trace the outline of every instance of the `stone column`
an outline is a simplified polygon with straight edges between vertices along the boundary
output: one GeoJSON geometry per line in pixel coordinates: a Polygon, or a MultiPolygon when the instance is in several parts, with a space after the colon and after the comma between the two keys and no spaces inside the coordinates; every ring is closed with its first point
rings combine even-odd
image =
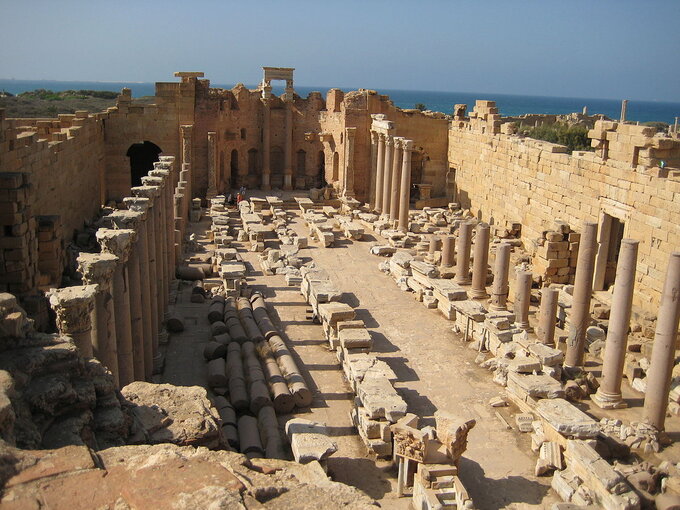
{"type": "Polygon", "coordinates": [[[391,180],[391,168],[393,159],[392,156],[392,148],[394,144],[394,140],[392,136],[388,135],[385,141],[385,152],[383,170],[383,185],[382,208],[383,215],[389,215],[389,210],[391,198],[391,188],[393,184],[391,180]]]}
{"type": "MultiPolygon", "coordinates": [[[[145,344],[152,340],[145,336],[145,330],[143,316],[142,291],[142,278],[149,273],[141,274],[141,251],[142,236],[140,230],[140,224],[143,213],[129,210],[117,210],[102,219],[109,227],[132,230],[136,232],[134,243],[131,247],[127,266],[128,270],[129,288],[131,335],[132,339],[134,376],[135,380],[145,380],[146,376],[145,371],[146,364],[145,355],[145,344]]],[[[146,240],[144,235],[144,243],[146,240]]]]}
{"type": "Polygon", "coordinates": [[[149,277],[146,282],[149,286],[149,293],[150,313],[146,316],[151,323],[152,327],[152,363],[154,372],[160,368],[161,358],[159,350],[159,338],[164,316],[163,306],[159,296],[160,292],[158,250],[157,237],[155,233],[156,226],[154,204],[157,193],[157,188],[153,186],[144,186],[140,187],[132,188],[132,192],[136,195],[135,201],[146,201],[147,215],[146,227],[149,277]]]}
{"type": "Polygon", "coordinates": [[[116,340],[118,352],[118,369],[121,388],[134,381],[134,365],[130,310],[130,296],[129,277],[127,263],[136,232],[127,229],[119,230],[105,229],[99,228],[96,233],[96,237],[101,246],[104,253],[109,253],[118,257],[118,263],[113,275],[113,297],[115,313],[116,331],[116,340]]]}
{"type": "Polygon", "coordinates": [[[543,344],[550,345],[555,345],[555,331],[559,292],[557,288],[545,287],[541,291],[541,298],[539,316],[539,323],[536,333],[538,338],[543,344]]]}
{"type": "Polygon", "coordinates": [[[509,291],[508,281],[511,246],[507,243],[501,243],[497,245],[494,269],[494,278],[492,288],[490,308],[493,311],[505,311],[507,306],[507,299],[509,291]]]}
{"type": "Polygon", "coordinates": [[[398,229],[403,232],[408,232],[409,228],[410,189],[411,181],[411,153],[413,148],[413,144],[412,140],[402,140],[401,146],[402,152],[402,165],[400,190],[401,194],[399,204],[398,229]]]}
{"type": "Polygon", "coordinates": [[[592,295],[594,262],[597,249],[597,222],[584,222],[583,226],[578,255],[572,304],[571,321],[567,342],[567,347],[564,364],[565,367],[583,367],[586,331],[590,322],[590,304],[592,295]]]}
{"type": "Polygon", "coordinates": [[[115,322],[115,311],[113,302],[112,283],[113,275],[119,259],[113,255],[105,253],[80,253],[77,259],[78,265],[78,270],[82,275],[84,285],[97,285],[98,290],[95,300],[95,307],[92,320],[95,325],[92,335],[93,356],[109,369],[113,376],[116,386],[119,387],[118,365],[115,322]]]}
{"type": "Polygon", "coordinates": [[[262,171],[262,182],[261,186],[262,190],[271,190],[270,180],[271,168],[270,164],[271,138],[271,115],[269,102],[267,99],[263,99],[263,125],[262,160],[263,164],[262,171]]]}
{"type": "Polygon", "coordinates": [[[92,285],[76,286],[57,289],[52,289],[48,294],[50,304],[56,314],[56,321],[60,334],[70,336],[84,358],[93,358],[92,331],[92,317],[95,306],[95,298],[98,291],[98,285],[92,285]]]}
{"type": "Polygon", "coordinates": [[[516,277],[516,283],[514,307],[515,319],[515,326],[526,331],[532,331],[529,322],[529,309],[531,293],[532,277],[532,273],[529,271],[518,271],[516,277]]]}
{"type": "Polygon", "coordinates": [[[486,284],[488,260],[488,254],[490,234],[490,228],[488,224],[484,223],[479,223],[476,229],[476,236],[474,248],[473,269],[471,296],[474,299],[483,299],[488,297],[486,290],[486,284]]]}
{"type": "Polygon", "coordinates": [[[353,197],[355,193],[354,190],[354,159],[355,145],[356,127],[349,127],[345,129],[345,161],[344,184],[345,195],[349,197],[353,197]]]}
{"type": "Polygon", "coordinates": [[[649,369],[647,373],[647,387],[644,404],[644,420],[660,431],[664,430],[668,399],[675,355],[675,350],[680,318],[680,250],[671,254],[662,293],[649,369]]]}
{"type": "Polygon", "coordinates": [[[209,200],[217,196],[217,161],[216,153],[217,155],[216,140],[216,132],[211,131],[207,133],[208,143],[208,186],[206,198],[209,200]]]}
{"type": "Polygon", "coordinates": [[[191,177],[190,166],[183,164],[178,183],[184,182],[185,192],[185,197],[186,207],[183,208],[183,213],[182,215],[186,222],[188,219],[188,212],[189,208],[188,205],[191,200],[192,196],[191,183],[191,177]]]}
{"type": "Polygon", "coordinates": [[[380,133],[381,134],[377,134],[378,138],[377,155],[375,172],[376,174],[375,197],[375,203],[374,210],[378,213],[382,212],[384,177],[383,169],[385,157],[385,135],[380,133]]]}
{"type": "Polygon", "coordinates": [[[284,156],[284,161],[283,190],[293,190],[292,183],[293,169],[292,165],[293,157],[293,115],[292,102],[287,100],[284,102],[285,110],[285,133],[284,156]]]}
{"type": "Polygon", "coordinates": [[[399,200],[401,193],[401,171],[403,157],[402,138],[394,137],[393,162],[391,172],[391,179],[392,185],[390,201],[389,218],[392,222],[398,220],[399,214],[399,200]]]}
{"type": "Polygon", "coordinates": [[[434,236],[430,238],[429,245],[429,258],[434,259],[435,254],[438,249],[439,251],[440,245],[440,240],[438,237],[434,236]]]}
{"type": "Polygon", "coordinates": [[[454,281],[460,285],[470,285],[471,281],[469,273],[470,254],[471,248],[472,223],[468,221],[462,221],[459,226],[459,232],[456,253],[456,272],[454,281]]]}
{"type": "Polygon", "coordinates": [[[173,195],[173,184],[174,177],[171,163],[164,168],[152,170],[150,174],[156,176],[161,176],[164,180],[164,192],[163,211],[164,215],[163,220],[165,228],[166,253],[166,257],[165,261],[167,266],[166,272],[168,283],[175,279],[175,259],[174,255],[175,251],[174,220],[173,195]]]}
{"type": "Polygon", "coordinates": [[[144,378],[149,381],[153,373],[153,340],[158,333],[154,318],[156,309],[152,295],[152,288],[154,284],[152,279],[151,262],[152,257],[149,251],[148,215],[149,199],[126,197],[124,201],[129,210],[139,213],[140,219],[137,229],[137,240],[139,247],[141,307],[144,345],[144,378]]]}
{"type": "Polygon", "coordinates": [[[622,239],[618,261],[608,329],[605,345],[602,372],[602,380],[597,392],[592,398],[595,404],[604,409],[611,409],[622,408],[627,406],[621,395],[621,386],[632,307],[638,249],[639,242],[631,239],[622,239]]]}
{"type": "Polygon", "coordinates": [[[442,249],[441,266],[445,268],[449,268],[454,265],[455,243],[455,237],[450,235],[442,238],[442,249]]]}
{"type": "Polygon", "coordinates": [[[371,157],[370,176],[369,199],[370,209],[375,211],[376,197],[376,171],[377,156],[378,146],[378,134],[374,131],[370,131],[371,141],[371,157]]]}
{"type": "Polygon", "coordinates": [[[165,224],[163,211],[164,203],[163,190],[162,186],[163,182],[160,177],[146,177],[141,180],[145,185],[149,185],[156,188],[156,193],[151,212],[153,216],[156,248],[156,263],[158,282],[158,296],[159,318],[162,323],[167,302],[168,292],[168,284],[167,247],[167,232],[165,224]]]}
{"type": "MultiPolygon", "coordinates": [[[[180,125],[180,132],[182,147],[182,168],[187,170],[188,174],[193,173],[189,171],[192,167],[192,143],[193,125],[180,125]]],[[[192,189],[191,182],[191,178],[190,176],[189,181],[190,190],[192,189]]]]}

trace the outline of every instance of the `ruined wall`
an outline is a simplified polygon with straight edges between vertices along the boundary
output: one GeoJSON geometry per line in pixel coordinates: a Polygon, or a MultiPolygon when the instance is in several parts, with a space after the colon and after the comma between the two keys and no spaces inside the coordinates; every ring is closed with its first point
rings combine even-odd
{"type": "Polygon", "coordinates": [[[91,114],[79,112],[74,115],[59,115],[58,119],[3,119],[0,129],[3,133],[0,146],[0,171],[7,172],[19,171],[30,174],[30,180],[35,198],[35,204],[31,212],[35,216],[60,215],[65,238],[69,240],[74,230],[78,229],[98,211],[104,191],[104,126],[108,116],[106,113],[91,114]]]}
{"type": "Polygon", "coordinates": [[[578,232],[583,220],[600,221],[604,213],[625,222],[623,236],[640,240],[635,299],[635,305],[653,312],[658,304],[664,276],[670,253],[680,245],[680,175],[675,171],[663,170],[652,165],[663,155],[673,164],[680,153],[680,142],[653,136],[654,130],[640,126],[598,122],[591,134],[600,154],[578,151],[570,156],[562,146],[500,133],[491,105],[479,101],[470,119],[453,121],[449,133],[449,161],[456,173],[457,197],[460,203],[487,222],[519,221],[522,225],[522,237],[526,246],[552,226],[555,219],[565,220],[578,232]],[[601,158],[603,145],[608,145],[608,159],[601,158]]]}

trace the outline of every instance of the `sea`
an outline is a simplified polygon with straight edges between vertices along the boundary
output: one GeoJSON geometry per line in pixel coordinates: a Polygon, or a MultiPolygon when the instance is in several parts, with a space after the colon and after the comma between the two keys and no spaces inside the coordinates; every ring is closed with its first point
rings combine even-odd
{"type": "MultiPolygon", "coordinates": [[[[610,99],[580,98],[520,95],[513,95],[498,93],[453,92],[385,89],[379,89],[378,93],[389,96],[395,105],[401,108],[414,108],[416,104],[421,103],[429,110],[451,114],[454,104],[467,104],[469,112],[477,99],[495,100],[502,116],[517,116],[525,114],[565,114],[582,111],[586,106],[590,115],[603,114],[612,119],[619,119],[621,110],[621,101],[610,99]]],[[[155,83],[125,82],[66,81],[0,79],[0,89],[14,94],[37,89],[46,89],[57,91],[73,89],[120,91],[124,87],[131,88],[133,97],[154,96],[155,83]]],[[[673,124],[676,117],[680,116],[680,102],[644,101],[629,99],[627,114],[627,119],[631,121],[648,122],[653,121],[673,124]]],[[[296,86],[295,90],[299,96],[306,97],[311,91],[318,91],[325,95],[330,87],[296,86]]],[[[230,88],[234,85],[211,83],[211,87],[230,88]]],[[[283,89],[274,87],[273,94],[283,94],[283,89]]],[[[358,88],[342,88],[346,91],[359,89],[358,88]]],[[[246,85],[253,90],[257,85],[246,85]]]]}

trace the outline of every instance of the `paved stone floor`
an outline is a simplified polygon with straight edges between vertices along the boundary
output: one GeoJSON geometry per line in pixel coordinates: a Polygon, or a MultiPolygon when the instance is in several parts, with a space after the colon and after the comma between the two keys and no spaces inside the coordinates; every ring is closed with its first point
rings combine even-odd
{"type": "MultiPolygon", "coordinates": [[[[549,490],[550,478],[533,476],[536,458],[530,449],[530,436],[506,429],[488,405],[489,398],[503,393],[503,388],[492,382],[490,373],[474,364],[476,352],[471,351],[452,330],[452,324],[435,311],[426,309],[413,299],[413,294],[400,291],[392,279],[378,270],[379,258],[369,254],[368,249],[374,239],[369,235],[365,240],[356,242],[340,240],[330,249],[314,245],[300,251],[300,255],[328,271],[335,286],[344,293],[343,301],[355,307],[359,318],[363,320],[374,336],[374,354],[389,364],[399,378],[395,386],[409,406],[409,410],[423,417],[423,423],[434,424],[433,413],[440,409],[475,418],[478,425],[470,432],[468,449],[461,463],[461,478],[479,509],[522,508],[546,508],[558,498],[549,490]]],[[[357,487],[376,499],[386,508],[410,508],[410,498],[396,499],[396,472],[388,462],[371,460],[351,424],[349,416],[353,395],[344,378],[335,354],[329,351],[321,327],[306,320],[306,305],[297,288],[287,287],[282,276],[263,276],[255,254],[243,248],[242,255],[249,268],[248,283],[264,294],[275,323],[281,330],[315,395],[311,408],[297,415],[326,423],[340,449],[329,461],[329,471],[334,479],[357,487]]],[[[206,305],[189,304],[190,286],[185,284],[178,297],[177,311],[185,320],[186,332],[172,337],[167,347],[166,368],[162,381],[180,385],[205,385],[205,363],[202,356],[203,346],[209,337],[206,305]]],[[[512,406],[498,410],[511,425],[517,409],[512,406]]],[[[306,237],[307,232],[301,219],[297,216],[291,226],[306,237]]],[[[209,222],[193,225],[200,238],[209,222]]]]}

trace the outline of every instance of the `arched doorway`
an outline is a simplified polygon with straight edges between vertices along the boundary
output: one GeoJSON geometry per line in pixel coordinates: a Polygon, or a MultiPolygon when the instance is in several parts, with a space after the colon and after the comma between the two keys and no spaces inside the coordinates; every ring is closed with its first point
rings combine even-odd
{"type": "Polygon", "coordinates": [[[230,172],[226,180],[226,185],[229,189],[237,187],[239,171],[238,164],[238,152],[235,148],[231,151],[230,162],[230,172]]]}
{"type": "Polygon", "coordinates": [[[318,169],[317,178],[315,183],[317,188],[326,187],[325,170],[325,155],[323,151],[318,151],[318,164],[317,162],[318,169]]]}
{"type": "Polygon", "coordinates": [[[252,188],[259,188],[261,185],[261,180],[259,158],[258,150],[253,148],[248,151],[248,172],[247,187],[252,188]]]}
{"type": "Polygon", "coordinates": [[[334,182],[339,181],[339,153],[336,151],[333,156],[332,175],[332,181],[334,182]]]}
{"type": "Polygon", "coordinates": [[[283,188],[284,158],[283,150],[277,146],[271,148],[270,157],[270,164],[271,168],[270,181],[271,188],[283,188]]]}
{"type": "Polygon", "coordinates": [[[304,189],[306,186],[306,151],[299,149],[296,154],[296,173],[295,178],[296,188],[300,189],[304,189]]]}
{"type": "Polygon", "coordinates": [[[128,149],[126,155],[130,159],[131,179],[131,187],[142,186],[141,177],[148,175],[149,171],[153,169],[153,163],[159,161],[159,156],[163,150],[150,141],[139,142],[132,144],[128,149]]]}

